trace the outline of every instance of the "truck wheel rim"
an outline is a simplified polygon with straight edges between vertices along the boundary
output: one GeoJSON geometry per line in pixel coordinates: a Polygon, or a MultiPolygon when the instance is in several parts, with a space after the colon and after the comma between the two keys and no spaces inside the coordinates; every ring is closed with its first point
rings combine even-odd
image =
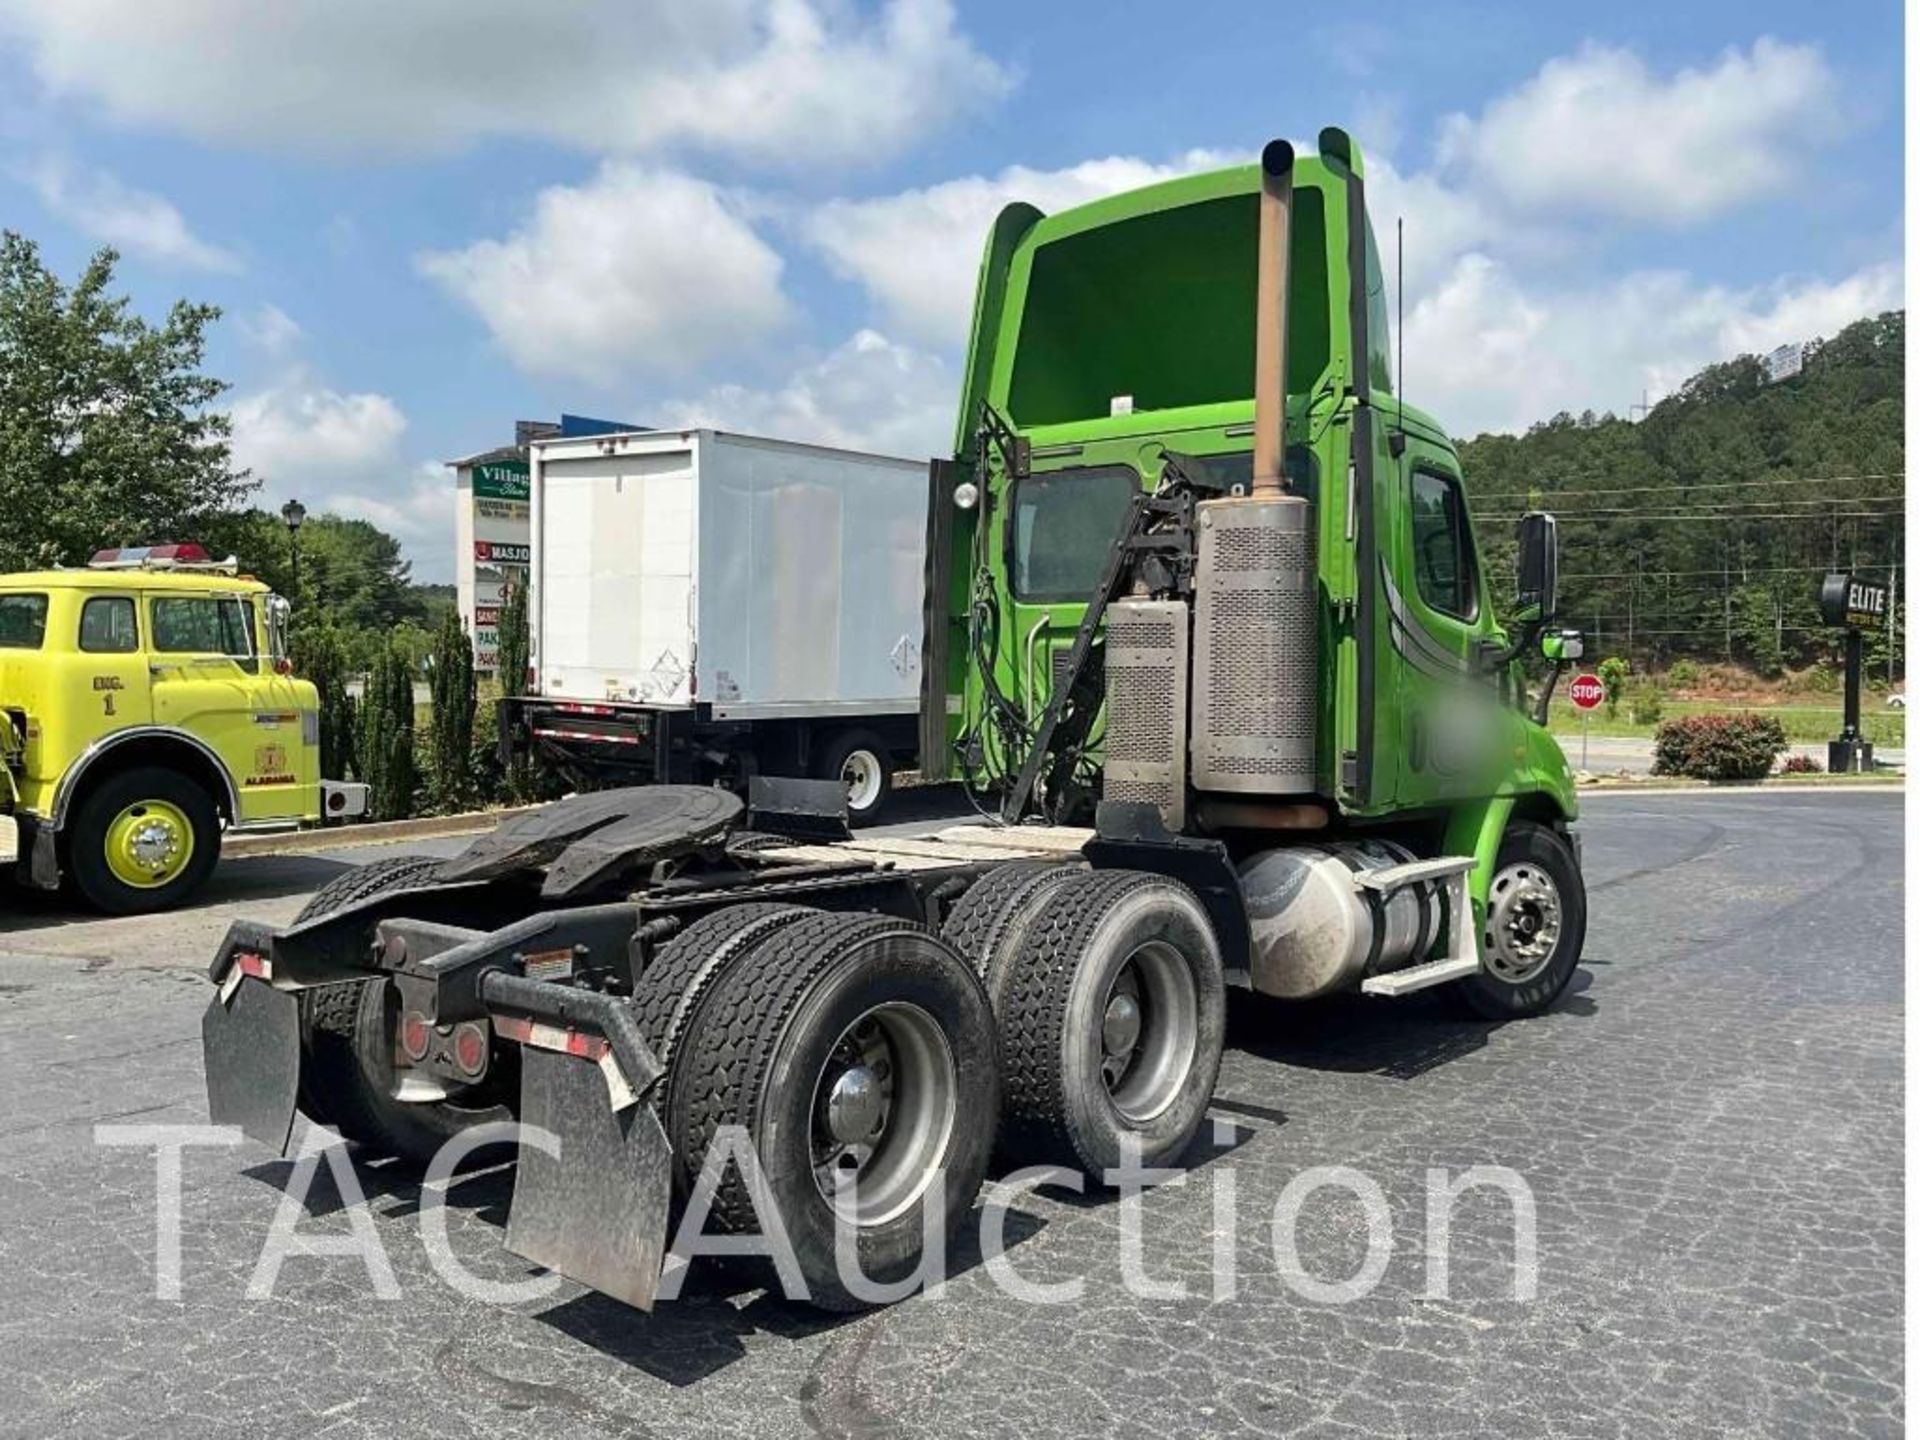
{"type": "Polygon", "coordinates": [[[111,874],[122,883],[142,890],[166,885],[186,869],[194,852],[193,826],[182,810],[166,801],[146,800],[129,804],[116,815],[107,828],[104,844],[105,859],[111,874]]]}
{"type": "Polygon", "coordinates": [[[1111,1102],[1125,1120],[1136,1125],[1147,1123],[1167,1109],[1179,1095],[1190,1075],[1198,1047],[1198,997],[1192,970],[1178,950],[1163,941],[1148,941],[1130,954],[1111,983],[1100,1014],[1101,1078],[1111,1102]]]}
{"type": "Polygon", "coordinates": [[[1497,872],[1489,891],[1488,922],[1484,933],[1486,966],[1499,979],[1512,985],[1531,981],[1549,965],[1555,953],[1563,924],[1563,908],[1557,884],[1544,869],[1529,863],[1517,863],[1497,872]]]}
{"type": "Polygon", "coordinates": [[[877,756],[866,750],[857,750],[850,754],[843,763],[842,776],[848,788],[848,802],[851,809],[857,812],[870,808],[877,801],[882,786],[884,772],[877,756]]]}
{"type": "Polygon", "coordinates": [[[840,1214],[862,1228],[884,1224],[908,1210],[936,1179],[947,1152],[955,1122],[958,1086],[953,1050],[943,1030],[927,1011],[906,1002],[890,1002],[868,1009],[840,1034],[817,1078],[812,1109],[812,1165],[817,1188],[840,1214]]]}

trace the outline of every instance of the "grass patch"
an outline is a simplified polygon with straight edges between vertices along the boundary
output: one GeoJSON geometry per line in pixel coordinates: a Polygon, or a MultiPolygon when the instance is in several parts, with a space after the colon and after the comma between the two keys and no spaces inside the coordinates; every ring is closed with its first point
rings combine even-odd
{"type": "MultiPolygon", "coordinates": [[[[1779,720],[1791,743],[1822,743],[1839,735],[1842,711],[1839,703],[1778,705],[1667,699],[1663,705],[1663,720],[1688,715],[1753,711],[1771,715],[1779,720]]],[[[1863,701],[1862,725],[1866,738],[1877,747],[1905,749],[1905,712],[1871,708],[1863,701]]],[[[1624,703],[1618,718],[1608,719],[1603,709],[1592,713],[1589,734],[1598,737],[1652,740],[1657,725],[1632,723],[1624,703]]],[[[1549,730],[1557,737],[1577,740],[1582,732],[1582,715],[1557,694],[1549,715],[1549,730]]]]}

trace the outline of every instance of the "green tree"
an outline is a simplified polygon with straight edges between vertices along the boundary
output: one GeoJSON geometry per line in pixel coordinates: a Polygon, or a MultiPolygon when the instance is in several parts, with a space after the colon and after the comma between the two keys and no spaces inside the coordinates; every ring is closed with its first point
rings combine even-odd
{"type": "Polygon", "coordinates": [[[455,609],[445,609],[430,658],[429,681],[431,695],[430,728],[431,793],[435,807],[444,811],[454,811],[473,803],[475,789],[472,761],[476,700],[476,681],[472,643],[455,609]]]}
{"type": "Polygon", "coordinates": [[[348,670],[346,648],[338,632],[331,626],[312,623],[295,627],[290,644],[295,672],[314,683],[319,692],[319,735],[322,777],[332,779],[348,779],[350,770],[358,773],[354,755],[356,708],[348,689],[348,670]]]}
{"type": "Polygon", "coordinates": [[[371,788],[371,815],[378,820],[404,819],[413,813],[417,776],[415,762],[412,672],[404,656],[392,646],[380,650],[368,678],[359,716],[358,754],[362,776],[371,788]]]}
{"type": "Polygon", "coordinates": [[[1604,689],[1607,714],[1610,720],[1617,717],[1618,708],[1625,691],[1630,668],[1628,661],[1620,656],[1609,656],[1601,661],[1596,671],[1604,689]]]}
{"type": "Polygon", "coordinates": [[[192,538],[204,519],[237,503],[255,486],[250,475],[231,466],[229,417],[212,407],[227,385],[202,372],[207,327],[220,315],[217,307],[177,301],[159,325],[145,321],[113,287],[117,252],[104,248],[91,259],[70,288],[46,268],[35,243],[12,231],[0,231],[0,518],[0,570],[82,561],[99,547],[192,538]]]}
{"type": "Polygon", "coordinates": [[[503,696],[513,697],[525,694],[530,657],[530,625],[526,586],[511,585],[504,594],[497,622],[497,679],[503,696]]]}

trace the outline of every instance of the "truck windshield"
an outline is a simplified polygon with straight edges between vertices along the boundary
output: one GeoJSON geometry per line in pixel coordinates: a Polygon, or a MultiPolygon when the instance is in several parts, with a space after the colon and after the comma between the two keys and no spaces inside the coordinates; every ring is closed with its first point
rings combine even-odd
{"type": "Polygon", "coordinates": [[[1013,491],[1010,569],[1014,597],[1029,602],[1076,602],[1086,600],[1102,575],[1107,558],[1125,520],[1129,503],[1139,487],[1139,475],[1129,466],[1078,468],[1029,476],[1017,481],[1013,491]]]}
{"type": "Polygon", "coordinates": [[[0,596],[0,648],[21,649],[38,649],[43,642],[48,608],[48,596],[40,593],[14,593],[0,596]]]}

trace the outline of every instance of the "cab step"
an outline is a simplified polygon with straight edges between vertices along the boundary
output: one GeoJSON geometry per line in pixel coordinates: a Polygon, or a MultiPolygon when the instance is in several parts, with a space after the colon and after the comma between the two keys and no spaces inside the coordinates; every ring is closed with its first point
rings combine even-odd
{"type": "Polygon", "coordinates": [[[1452,982],[1479,973],[1481,966],[1477,955],[1445,958],[1367,978],[1361,984],[1361,993],[1386,998],[1397,998],[1435,986],[1452,982]]]}

